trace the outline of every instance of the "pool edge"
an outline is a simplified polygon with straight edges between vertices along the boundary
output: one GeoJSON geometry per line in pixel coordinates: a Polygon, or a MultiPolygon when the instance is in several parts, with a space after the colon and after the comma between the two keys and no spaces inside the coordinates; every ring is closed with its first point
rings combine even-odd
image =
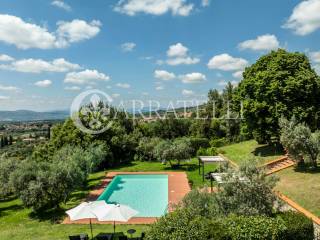
{"type": "MultiPolygon", "coordinates": [[[[178,204],[189,191],[191,190],[189,185],[187,176],[185,172],[107,172],[105,177],[100,185],[96,188],[90,192],[86,200],[87,201],[93,201],[97,200],[111,181],[118,175],[150,175],[154,174],[161,175],[168,175],[168,204],[169,206],[168,211],[170,212],[173,210],[172,205],[178,204]]],[[[121,224],[152,224],[159,218],[155,217],[135,217],[124,223],[118,223],[121,224]]],[[[70,221],[68,217],[63,221],[63,224],[89,224],[89,219],[87,220],[70,221]]],[[[111,224],[111,222],[100,222],[96,220],[91,221],[96,224],[111,224]]]]}

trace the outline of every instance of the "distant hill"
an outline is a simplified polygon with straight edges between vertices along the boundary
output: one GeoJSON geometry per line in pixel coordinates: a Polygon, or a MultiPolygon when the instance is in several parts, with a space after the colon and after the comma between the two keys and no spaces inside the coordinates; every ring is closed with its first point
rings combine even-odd
{"type": "Polygon", "coordinates": [[[15,121],[31,121],[52,120],[61,120],[65,119],[70,115],[68,111],[58,111],[44,112],[40,112],[25,110],[19,110],[15,111],[0,111],[0,122],[15,121]]]}

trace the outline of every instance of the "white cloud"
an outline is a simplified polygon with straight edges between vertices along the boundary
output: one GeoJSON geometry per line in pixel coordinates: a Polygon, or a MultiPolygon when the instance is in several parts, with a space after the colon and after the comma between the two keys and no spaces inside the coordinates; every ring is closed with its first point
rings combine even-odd
{"type": "Polygon", "coordinates": [[[187,96],[193,96],[194,94],[195,93],[191,90],[183,89],[182,91],[182,95],[187,96]]]}
{"type": "Polygon", "coordinates": [[[3,100],[7,100],[11,98],[7,96],[4,96],[0,95],[0,101],[3,100]]]}
{"type": "Polygon", "coordinates": [[[223,54],[215,56],[209,61],[208,66],[208,68],[211,69],[217,69],[225,71],[231,71],[242,70],[248,65],[248,61],[242,58],[235,58],[231,56],[228,54],[223,54]]]}
{"type": "Polygon", "coordinates": [[[187,74],[183,75],[180,75],[179,77],[183,83],[200,83],[206,80],[206,76],[204,74],[196,72],[187,74]]]}
{"type": "Polygon", "coordinates": [[[52,5],[56,7],[60,8],[66,11],[71,11],[72,9],[69,5],[62,0],[55,0],[51,2],[51,6],[52,5]]]}
{"type": "Polygon", "coordinates": [[[117,83],[116,86],[122,88],[127,89],[131,87],[130,84],[124,83],[117,83]]]}
{"type": "Polygon", "coordinates": [[[208,7],[210,4],[210,0],[202,0],[201,5],[204,7],[208,7]]]}
{"type": "Polygon", "coordinates": [[[126,14],[130,16],[133,16],[139,13],[142,13],[154,15],[162,15],[170,12],[174,15],[184,16],[188,16],[191,12],[193,8],[193,4],[186,3],[186,0],[120,0],[115,7],[114,10],[118,12],[126,14]]]}
{"type": "Polygon", "coordinates": [[[136,46],[136,44],[132,42],[126,42],[128,43],[123,43],[121,46],[122,51],[125,52],[129,52],[133,51],[136,46]]]}
{"type": "Polygon", "coordinates": [[[100,32],[101,22],[96,20],[94,20],[89,23],[85,21],[77,19],[74,20],[70,22],[67,22],[61,21],[57,23],[58,27],[57,32],[58,37],[59,35],[59,41],[58,43],[62,46],[66,46],[70,43],[72,43],[90,39],[94,37],[100,32]]]}
{"type": "Polygon", "coordinates": [[[157,91],[164,90],[164,87],[162,86],[156,86],[156,88],[155,88],[157,91]]]}
{"type": "MultiPolygon", "coordinates": [[[[170,65],[174,66],[183,64],[188,65],[195,64],[199,62],[201,60],[198,58],[193,58],[189,56],[188,57],[188,53],[189,49],[182,44],[180,43],[176,43],[178,44],[171,45],[167,51],[167,54],[168,58],[166,61],[167,64],[170,65]]],[[[163,61],[160,60],[159,62],[160,64],[159,65],[163,64],[163,61]]]]}
{"type": "Polygon", "coordinates": [[[82,89],[80,87],[76,86],[72,86],[70,87],[66,87],[63,89],[70,91],[79,91],[82,89]]]}
{"type": "Polygon", "coordinates": [[[238,78],[242,78],[243,76],[243,71],[241,70],[239,71],[237,71],[232,74],[234,76],[232,77],[238,78]]]}
{"type": "Polygon", "coordinates": [[[176,77],[174,73],[171,73],[167,71],[163,70],[155,70],[154,75],[155,78],[165,81],[168,81],[174,79],[176,77]]]}
{"type": "Polygon", "coordinates": [[[320,74],[320,51],[316,52],[312,52],[310,53],[310,57],[313,63],[314,63],[314,67],[317,73],[320,74]]]}
{"type": "Polygon", "coordinates": [[[236,86],[240,83],[239,82],[234,80],[232,82],[231,80],[231,84],[234,86],[236,86]]]}
{"type": "Polygon", "coordinates": [[[1,55],[0,56],[0,61],[5,62],[15,61],[14,60],[14,58],[10,56],[3,54],[1,55]]]}
{"type": "Polygon", "coordinates": [[[0,69],[2,69],[20,72],[31,73],[53,72],[65,72],[80,69],[81,67],[77,64],[71,63],[62,58],[56,59],[52,61],[51,62],[40,59],[34,59],[30,58],[32,59],[24,59],[15,61],[7,65],[0,65],[0,69]]]}
{"type": "Polygon", "coordinates": [[[233,80],[233,81],[220,80],[218,83],[218,86],[223,87],[227,86],[228,82],[230,82],[233,86],[237,86],[238,85],[238,81],[233,80]]]}
{"type": "Polygon", "coordinates": [[[270,50],[278,49],[280,46],[279,42],[276,36],[274,35],[268,34],[263,35],[259,36],[255,39],[249,40],[242,42],[238,45],[239,49],[243,50],[246,49],[250,49],[255,51],[270,50]]]}
{"type": "Polygon", "coordinates": [[[115,93],[111,95],[113,98],[117,98],[121,96],[119,95],[121,94],[115,93]]]}
{"type": "Polygon", "coordinates": [[[64,81],[65,83],[82,84],[93,83],[96,81],[109,81],[110,79],[111,78],[103,73],[101,73],[96,70],[92,70],[86,69],[86,70],[79,72],[71,72],[66,75],[64,81]]]}
{"type": "Polygon", "coordinates": [[[312,61],[316,63],[320,63],[320,51],[316,51],[318,52],[311,52],[310,55],[312,61]]]}
{"type": "Polygon", "coordinates": [[[0,41],[10,44],[14,45],[21,49],[37,48],[44,49],[54,48],[56,41],[56,37],[45,28],[37,25],[25,22],[20,18],[15,16],[9,15],[0,14],[0,41]]]}
{"type": "Polygon", "coordinates": [[[303,1],[298,4],[293,10],[292,14],[284,25],[283,27],[289,29],[291,29],[298,35],[304,36],[313,32],[320,28],[320,0],[306,0],[308,1],[303,1]]]}
{"type": "Polygon", "coordinates": [[[188,52],[188,48],[184,46],[180,43],[177,43],[177,44],[169,46],[169,48],[167,52],[167,56],[170,57],[182,57],[186,56],[188,52]]]}
{"type": "Polygon", "coordinates": [[[149,93],[147,92],[142,92],[142,95],[147,96],[149,96],[149,93]]]}
{"type": "Polygon", "coordinates": [[[187,65],[196,64],[200,62],[200,59],[198,58],[184,57],[180,57],[182,58],[177,58],[169,59],[167,60],[167,64],[170,65],[174,66],[183,64],[187,65]]]}
{"type": "Polygon", "coordinates": [[[0,84],[0,91],[11,91],[16,92],[20,89],[14,86],[5,86],[0,84]]]}
{"type": "Polygon", "coordinates": [[[49,87],[52,83],[52,81],[48,80],[44,80],[42,81],[38,81],[34,83],[35,86],[44,88],[49,87]]]}
{"type": "Polygon", "coordinates": [[[224,80],[221,80],[218,82],[218,86],[225,87],[226,86],[228,82],[224,80]]]}
{"type": "Polygon", "coordinates": [[[158,65],[164,65],[165,63],[165,61],[161,60],[157,60],[156,63],[158,65]]]}
{"type": "Polygon", "coordinates": [[[88,23],[82,20],[77,19],[70,22],[65,22],[61,21],[57,23],[58,29],[54,32],[49,32],[46,27],[37,25],[33,23],[26,22],[20,18],[15,16],[10,15],[0,14],[0,41],[13,45],[20,49],[28,49],[33,48],[44,49],[63,48],[68,46],[72,43],[92,38],[97,35],[100,31],[101,22],[94,20],[92,22],[88,23]]]}

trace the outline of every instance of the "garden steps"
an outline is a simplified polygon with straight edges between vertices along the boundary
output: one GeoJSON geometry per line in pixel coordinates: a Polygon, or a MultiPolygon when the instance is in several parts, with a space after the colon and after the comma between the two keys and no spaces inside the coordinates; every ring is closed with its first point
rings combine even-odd
{"type": "Polygon", "coordinates": [[[288,156],[285,156],[267,163],[262,165],[261,167],[265,168],[267,172],[268,175],[272,174],[279,171],[290,167],[294,165],[295,163],[294,161],[288,158],[288,156]]]}

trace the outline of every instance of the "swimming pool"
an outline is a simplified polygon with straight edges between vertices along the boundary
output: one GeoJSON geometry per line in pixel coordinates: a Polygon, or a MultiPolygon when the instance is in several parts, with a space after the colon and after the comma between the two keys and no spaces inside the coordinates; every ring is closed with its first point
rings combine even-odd
{"type": "Polygon", "coordinates": [[[104,191],[99,197],[98,200],[104,200],[110,204],[122,204],[127,205],[134,209],[140,213],[135,217],[159,217],[163,215],[167,212],[168,200],[168,175],[164,174],[135,174],[129,175],[117,175],[111,182],[104,191]]]}

